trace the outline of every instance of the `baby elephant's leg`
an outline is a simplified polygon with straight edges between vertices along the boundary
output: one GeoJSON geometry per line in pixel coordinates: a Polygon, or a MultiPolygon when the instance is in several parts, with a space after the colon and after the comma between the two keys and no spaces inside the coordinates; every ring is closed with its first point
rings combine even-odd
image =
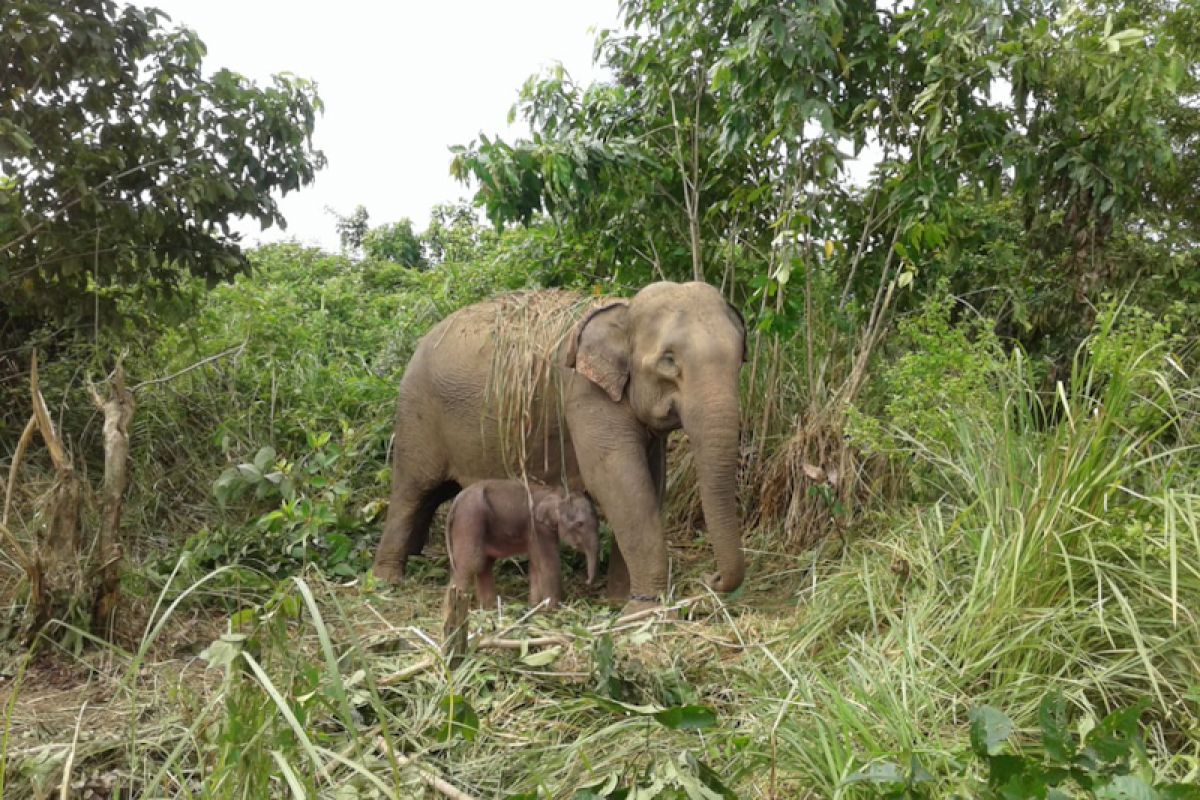
{"type": "Polygon", "coordinates": [[[557,535],[550,533],[534,536],[529,553],[530,606],[545,602],[544,608],[556,608],[561,599],[561,570],[557,535]]]}
{"type": "Polygon", "coordinates": [[[493,572],[495,559],[485,558],[475,575],[476,593],[480,607],[486,610],[495,610],[497,597],[493,572]]]}

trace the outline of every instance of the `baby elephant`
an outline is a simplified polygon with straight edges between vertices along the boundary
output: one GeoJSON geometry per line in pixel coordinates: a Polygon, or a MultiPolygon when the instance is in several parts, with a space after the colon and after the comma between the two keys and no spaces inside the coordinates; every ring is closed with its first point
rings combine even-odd
{"type": "Polygon", "coordinates": [[[597,517],[591,501],[580,493],[564,494],[564,490],[531,483],[527,491],[525,484],[517,480],[484,480],[470,486],[458,494],[451,507],[446,521],[446,545],[453,574],[452,583],[466,593],[473,577],[476,585],[478,601],[483,608],[495,608],[496,594],[492,569],[496,559],[525,553],[529,555],[530,605],[546,600],[551,608],[561,600],[559,545],[560,539],[586,556],[588,584],[594,579],[599,546],[597,517]]]}

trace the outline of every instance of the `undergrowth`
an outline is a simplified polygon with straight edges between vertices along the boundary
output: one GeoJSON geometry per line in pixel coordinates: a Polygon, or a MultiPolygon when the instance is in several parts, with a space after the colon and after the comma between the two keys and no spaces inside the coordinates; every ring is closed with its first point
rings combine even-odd
{"type": "MultiPolygon", "coordinates": [[[[1197,387],[1185,368],[1189,344],[1159,322],[1116,305],[1103,313],[1068,377],[1050,389],[1019,351],[996,357],[985,374],[991,398],[974,413],[940,416],[932,428],[878,424],[897,454],[906,454],[924,501],[871,511],[852,532],[800,557],[777,551],[778,532],[765,527],[746,536],[752,571],[746,589],[720,600],[696,581],[708,552],[677,530],[674,598],[697,596],[672,616],[613,626],[612,614],[568,583],[569,606],[554,614],[526,616],[520,603],[472,616],[473,650],[454,666],[437,655],[443,575],[419,573],[398,590],[340,577],[330,551],[360,535],[357,509],[336,488],[365,457],[347,447],[348,433],[307,436],[299,458],[276,449],[251,451],[218,485],[227,496],[261,494],[262,509],[246,534],[294,557],[299,579],[267,575],[250,582],[206,536],[193,538],[132,646],[99,648],[74,663],[90,690],[59,693],[36,671],[15,673],[1,774],[15,797],[57,791],[64,769],[79,787],[119,787],[129,795],[159,797],[437,797],[439,779],[474,797],[1187,797],[1200,776],[1200,488],[1197,478],[1197,387]],[[1123,751],[1081,762],[1101,731],[1118,730],[1123,751]],[[228,609],[216,622],[194,627],[213,608],[228,609]]],[[[519,598],[521,577],[508,569],[501,588],[519,598]]],[[[918,352],[903,369],[924,369],[918,352]]]]}

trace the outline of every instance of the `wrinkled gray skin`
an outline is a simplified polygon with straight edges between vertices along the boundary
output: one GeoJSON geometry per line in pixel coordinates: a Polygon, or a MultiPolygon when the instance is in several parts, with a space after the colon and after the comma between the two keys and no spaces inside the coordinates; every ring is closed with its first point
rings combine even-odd
{"type": "MultiPolygon", "coordinates": [[[[654,604],[667,587],[668,563],[661,513],[665,479],[667,434],[682,427],[694,451],[707,534],[713,545],[719,573],[709,581],[717,591],[732,591],[744,581],[744,563],[736,493],[739,450],[739,372],[745,357],[745,325],[714,287],[703,283],[660,282],[645,287],[629,300],[617,300],[587,315],[566,338],[557,356],[563,382],[561,405],[556,385],[547,387],[531,418],[541,421],[529,438],[526,466],[530,479],[587,490],[611,525],[617,543],[609,566],[608,593],[614,601],[632,597],[628,610],[654,604]]],[[[440,322],[420,341],[401,382],[396,419],[392,491],[387,522],[375,557],[374,574],[382,580],[400,581],[408,556],[422,551],[436,507],[459,489],[484,479],[507,477],[495,412],[486,408],[486,389],[493,353],[493,329],[498,309],[491,300],[461,309],[440,322]]]]}
{"type": "Polygon", "coordinates": [[[496,608],[496,594],[492,569],[497,559],[523,554],[529,555],[530,606],[544,602],[552,609],[561,601],[559,542],[564,542],[586,556],[588,584],[594,580],[599,548],[598,523],[594,508],[585,495],[539,485],[530,485],[529,492],[519,480],[486,480],[472,485],[458,495],[451,506],[446,523],[446,546],[452,569],[452,584],[469,593],[472,580],[477,588],[476,598],[482,608],[496,608]]]}

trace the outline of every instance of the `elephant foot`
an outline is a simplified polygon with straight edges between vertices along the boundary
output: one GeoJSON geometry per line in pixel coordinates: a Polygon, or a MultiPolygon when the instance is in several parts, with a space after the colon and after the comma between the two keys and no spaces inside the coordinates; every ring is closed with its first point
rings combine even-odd
{"type": "Polygon", "coordinates": [[[662,608],[663,604],[660,598],[653,596],[632,595],[622,608],[619,619],[622,619],[656,609],[662,608]]]}
{"type": "Polygon", "coordinates": [[[713,573],[707,577],[705,581],[706,585],[714,591],[719,593],[726,594],[733,591],[741,585],[740,579],[736,584],[731,585],[724,579],[720,573],[713,573]]]}
{"type": "Polygon", "coordinates": [[[609,604],[613,606],[620,606],[630,599],[630,587],[628,573],[624,572],[614,575],[610,573],[606,587],[606,596],[609,604]]]}
{"type": "Polygon", "coordinates": [[[392,562],[374,564],[371,571],[374,578],[379,582],[391,584],[399,584],[403,582],[405,570],[404,563],[392,562]]]}

